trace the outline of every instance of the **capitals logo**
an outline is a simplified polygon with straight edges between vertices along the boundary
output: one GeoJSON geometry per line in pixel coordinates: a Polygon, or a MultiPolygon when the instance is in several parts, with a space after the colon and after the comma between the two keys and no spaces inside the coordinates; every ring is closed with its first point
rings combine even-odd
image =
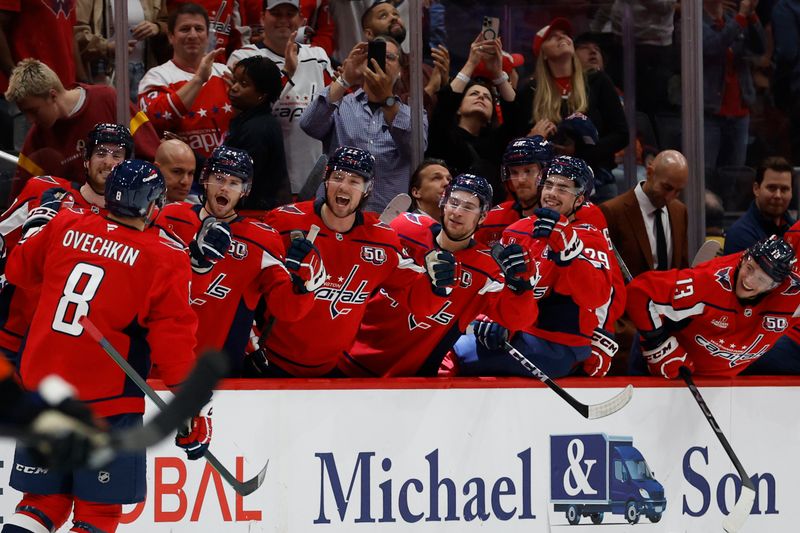
{"type": "Polygon", "coordinates": [[[780,294],[784,295],[789,296],[794,296],[800,293],[800,278],[795,274],[790,274],[789,279],[790,283],[788,287],[780,294]]]}
{"type": "Polygon", "coordinates": [[[370,292],[364,290],[367,285],[367,280],[361,280],[356,288],[352,289],[350,287],[359,269],[359,265],[354,265],[352,269],[345,279],[340,276],[337,283],[326,280],[326,284],[315,292],[315,299],[320,300],[325,300],[330,302],[329,307],[331,318],[334,319],[341,315],[347,315],[352,311],[352,307],[344,307],[342,304],[360,305],[365,303],[369,296],[370,292]]]}
{"type": "Polygon", "coordinates": [[[715,274],[715,278],[722,288],[729,292],[732,292],[733,286],[731,276],[732,267],[727,267],[717,271],[715,274]]]}
{"type": "Polygon", "coordinates": [[[695,340],[697,344],[706,349],[710,355],[728,360],[731,368],[751,360],[757,359],[763,355],[771,346],[767,344],[755,351],[754,351],[764,337],[764,334],[759,334],[755,340],[748,346],[743,345],[740,347],[732,342],[726,345],[723,339],[719,339],[715,342],[707,339],[700,335],[695,335],[695,340]]]}
{"type": "Polygon", "coordinates": [[[70,14],[74,9],[75,5],[75,0],[42,0],[42,4],[52,12],[57,18],[61,15],[66,19],[68,19],[70,14]]]}

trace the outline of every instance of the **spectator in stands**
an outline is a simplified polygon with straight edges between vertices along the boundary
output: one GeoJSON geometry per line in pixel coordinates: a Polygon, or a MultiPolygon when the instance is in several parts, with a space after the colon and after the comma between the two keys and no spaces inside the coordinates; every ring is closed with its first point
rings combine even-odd
{"type": "Polygon", "coordinates": [[[268,210],[292,202],[281,126],[272,113],[272,107],[281,92],[281,73],[273,61],[265,57],[253,56],[239,61],[233,69],[233,83],[229,91],[229,95],[232,105],[240,113],[231,120],[229,134],[225,142],[226,146],[245,150],[253,160],[253,173],[251,189],[244,202],[244,209],[268,210]]]}
{"type": "Polygon", "coordinates": [[[472,43],[467,61],[455,78],[437,94],[438,102],[431,119],[430,142],[426,156],[444,159],[453,173],[473,173],[485,177],[493,187],[494,195],[493,203],[503,202],[506,194],[500,178],[500,163],[506,146],[514,136],[509,120],[516,112],[514,102],[516,94],[509,81],[509,74],[503,70],[502,44],[499,39],[485,40],[479,35],[472,43]],[[505,120],[501,125],[498,121],[496,113],[495,92],[499,95],[499,107],[505,120]],[[479,64],[489,79],[484,78],[472,79],[479,64]]]}
{"type": "MultiPolygon", "coordinates": [[[[380,37],[390,37],[399,43],[403,43],[407,33],[406,26],[393,0],[375,0],[369,8],[361,15],[361,26],[364,37],[368,42],[380,37]]],[[[445,62],[440,69],[436,69],[427,64],[422,64],[423,76],[423,105],[430,116],[435,105],[435,96],[441,87],[449,81],[449,56],[445,48],[441,46],[436,48],[431,51],[434,61],[445,62]],[[439,74],[444,71],[444,75],[439,74]]],[[[410,56],[401,50],[401,75],[395,90],[402,102],[407,103],[411,93],[410,72],[410,56]]]]}
{"type": "Polygon", "coordinates": [[[628,144],[628,131],[626,119],[615,87],[611,80],[604,72],[594,70],[585,75],[571,38],[573,28],[567,19],[557,18],[536,33],[533,43],[533,52],[537,58],[535,75],[530,81],[519,88],[517,95],[519,110],[514,116],[518,135],[540,135],[547,139],[554,137],[558,131],[558,125],[565,118],[575,113],[581,113],[587,116],[596,128],[599,138],[596,144],[575,145],[574,153],[563,152],[584,159],[594,169],[596,198],[605,199],[616,196],[616,185],[611,171],[615,166],[615,153],[628,144]]]}
{"type": "MultiPolygon", "coordinates": [[[[96,124],[107,122],[116,123],[116,92],[112,87],[80,84],[70,89],[65,89],[55,72],[39,60],[29,58],[22,61],[13,70],[5,96],[7,100],[16,104],[32,125],[20,154],[16,180],[11,191],[12,198],[17,196],[28,179],[33,176],[52,174],[80,183],[86,181],[83,164],[85,140],[96,124]],[[49,154],[39,159],[36,154],[49,154]]],[[[158,137],[147,117],[130,105],[131,119],[129,128],[134,137],[136,158],[152,160],[159,143],[158,137]]]]}
{"type": "Polygon", "coordinates": [[[776,105],[787,112],[789,116],[791,144],[791,160],[800,162],[800,4],[794,0],[778,0],[772,11],[772,25],[774,41],[774,60],[775,68],[773,85],[776,105]]]}
{"type": "Polygon", "coordinates": [[[754,199],[747,212],[735,222],[727,232],[724,249],[725,255],[744,250],[760,240],[773,234],[782,237],[795,221],[788,210],[792,198],[793,166],[783,157],[769,157],[763,161],[758,169],[753,187],[754,199]]]}
{"type": "Polygon", "coordinates": [[[184,3],[171,13],[168,22],[168,37],[174,51],[172,59],[148,71],[142,80],[138,91],[140,105],[161,135],[166,131],[175,132],[194,150],[206,158],[221,144],[228,127],[233,111],[227,96],[227,84],[223,77],[226,71],[225,65],[213,61],[223,48],[207,52],[209,37],[209,19],[206,10],[201,6],[191,3],[184,3]]]}
{"type": "Polygon", "coordinates": [[[181,202],[186,201],[191,189],[196,168],[196,161],[195,154],[187,144],[178,139],[168,139],[162,141],[156,152],[154,163],[159,169],[164,177],[167,189],[167,202],[181,202]]]}
{"type": "Polygon", "coordinates": [[[224,60],[234,51],[244,46],[240,29],[235,22],[242,22],[244,13],[248,10],[259,9],[259,4],[264,0],[166,0],[168,12],[172,14],[184,4],[193,3],[202,7],[208,15],[208,35],[210,48],[219,48],[223,51],[218,57],[224,60]]]}
{"type": "MultiPolygon", "coordinates": [[[[63,2],[54,4],[59,7],[55,9],[46,1],[5,1],[0,4],[0,72],[0,95],[7,90],[9,78],[13,69],[18,62],[29,57],[38,58],[53,69],[64,86],[69,87],[76,81],[76,55],[73,38],[73,26],[75,22],[75,11],[73,2],[63,2]]],[[[0,149],[14,150],[19,140],[15,144],[13,118],[6,101],[0,98],[0,149]]]]}
{"type": "MultiPolygon", "coordinates": [[[[386,42],[386,68],[385,72],[373,59],[372,68],[367,68],[367,43],[357,43],[344,62],[341,75],[316,96],[302,116],[301,126],[306,133],[322,141],[328,153],[332,154],[339,146],[351,146],[367,150],[376,158],[374,190],[367,199],[367,210],[381,212],[395,195],[407,192],[411,167],[411,109],[399,100],[393,90],[400,75],[400,46],[394,39],[383,37],[386,42]],[[344,94],[351,85],[360,87],[354,91],[344,94]]],[[[428,132],[427,115],[423,121],[423,131],[428,132]]]]}
{"type": "Polygon", "coordinates": [[[409,187],[409,195],[412,199],[412,205],[410,211],[414,213],[426,215],[441,223],[442,213],[440,203],[446,188],[452,178],[451,174],[446,164],[443,160],[432,158],[426,158],[417,168],[411,176],[409,187]]]}
{"type": "MultiPolygon", "coordinates": [[[[228,67],[232,72],[236,64],[244,58],[258,56],[270,59],[284,74],[284,87],[272,109],[283,131],[285,155],[285,166],[291,181],[291,192],[297,194],[304,184],[306,178],[323,151],[323,143],[304,132],[300,126],[300,118],[316,94],[331,82],[333,74],[328,56],[322,48],[305,44],[297,44],[295,40],[299,27],[305,22],[298,7],[298,0],[267,0],[262,15],[264,31],[262,41],[245,47],[233,53],[228,62],[228,67]]],[[[248,202],[256,201],[258,192],[254,190],[248,198],[248,202]]],[[[257,187],[259,171],[256,167],[256,183],[257,187]]]]}
{"type": "Polygon", "coordinates": [[[704,0],[703,27],[703,61],[705,117],[704,121],[705,165],[711,171],[719,166],[741,166],[745,165],[749,127],[749,108],[755,100],[755,93],[749,60],[764,53],[766,42],[765,32],[755,12],[757,0],[741,0],[737,13],[725,8],[725,0],[704,0]]]}
{"type": "MultiPolygon", "coordinates": [[[[331,0],[329,8],[335,30],[335,35],[334,39],[335,49],[332,56],[335,61],[342,63],[352,48],[359,42],[363,40],[363,29],[362,20],[365,13],[374,6],[384,3],[390,3],[393,7],[397,7],[400,14],[400,20],[408,20],[408,3],[401,0],[331,0]]],[[[408,44],[403,33],[403,38],[398,41],[406,54],[409,50],[408,44]]]]}
{"type": "MultiPolygon", "coordinates": [[[[74,30],[75,39],[86,80],[90,82],[107,83],[107,76],[113,72],[116,42],[114,38],[113,25],[114,18],[113,9],[114,3],[103,0],[76,0],[77,21],[74,30]]],[[[129,40],[128,68],[131,100],[137,102],[138,85],[145,72],[158,64],[156,50],[159,45],[159,37],[166,37],[168,15],[166,3],[161,0],[128,0],[128,25],[126,29],[129,40]]]]}

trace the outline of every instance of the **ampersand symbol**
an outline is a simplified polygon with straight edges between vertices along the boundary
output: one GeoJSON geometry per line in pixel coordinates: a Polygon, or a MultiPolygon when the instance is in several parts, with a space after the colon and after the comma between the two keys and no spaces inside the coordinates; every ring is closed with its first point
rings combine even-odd
{"type": "Polygon", "coordinates": [[[575,496],[581,493],[588,495],[594,495],[598,492],[590,486],[588,479],[591,471],[597,460],[586,460],[582,462],[587,466],[585,473],[581,467],[581,463],[584,453],[584,443],[579,439],[574,439],[568,444],[567,452],[569,467],[564,473],[563,484],[565,492],[570,496],[575,496]]]}

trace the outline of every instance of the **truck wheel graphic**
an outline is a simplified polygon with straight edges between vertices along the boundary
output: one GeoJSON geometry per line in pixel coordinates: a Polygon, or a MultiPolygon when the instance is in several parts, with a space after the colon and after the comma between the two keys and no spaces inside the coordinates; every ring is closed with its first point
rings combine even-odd
{"type": "Polygon", "coordinates": [[[590,516],[592,523],[596,525],[601,524],[603,519],[604,513],[602,512],[598,512],[600,513],[592,513],[590,516]]]}
{"type": "Polygon", "coordinates": [[[634,502],[631,501],[627,503],[625,511],[625,519],[631,524],[637,524],[640,518],[640,514],[634,502]]]}
{"type": "Polygon", "coordinates": [[[655,513],[647,515],[647,517],[652,523],[656,523],[660,521],[663,514],[659,513],[655,513]]]}
{"type": "Polygon", "coordinates": [[[566,517],[570,525],[576,525],[580,522],[581,516],[580,508],[574,505],[570,505],[566,511],[566,517]]]}

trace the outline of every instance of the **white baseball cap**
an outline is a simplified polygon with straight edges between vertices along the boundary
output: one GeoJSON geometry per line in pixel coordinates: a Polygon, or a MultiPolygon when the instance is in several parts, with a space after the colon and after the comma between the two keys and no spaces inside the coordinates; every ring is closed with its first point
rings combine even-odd
{"type": "Polygon", "coordinates": [[[289,4],[299,9],[299,0],[267,0],[266,10],[270,10],[282,4],[289,4]]]}

